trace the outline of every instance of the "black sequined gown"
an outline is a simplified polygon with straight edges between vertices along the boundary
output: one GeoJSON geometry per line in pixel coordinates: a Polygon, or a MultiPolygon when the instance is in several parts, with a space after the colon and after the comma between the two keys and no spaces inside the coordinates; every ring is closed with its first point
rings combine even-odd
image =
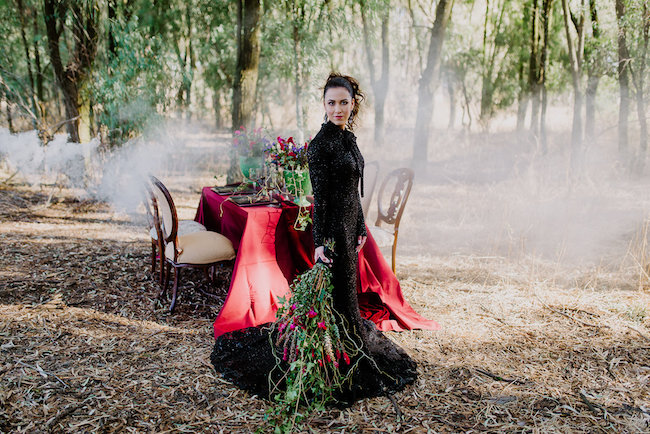
{"type": "MultiPolygon", "coordinates": [[[[372,322],[361,318],[357,298],[357,256],[356,249],[359,236],[367,234],[361,206],[358,186],[363,173],[363,158],[357,146],[355,135],[327,121],[311,142],[309,148],[309,168],[314,196],[313,230],[314,246],[324,245],[326,240],[333,240],[335,245],[332,268],[335,309],[343,316],[350,331],[368,357],[362,356],[348,386],[334,396],[340,405],[347,406],[359,399],[395,392],[414,382],[417,376],[415,362],[400,348],[378,331],[372,322]]],[[[269,397],[269,372],[273,371],[275,382],[282,376],[280,370],[273,369],[276,365],[269,338],[270,327],[265,325],[224,334],[218,338],[211,358],[216,370],[238,386],[260,396],[269,397]]]]}

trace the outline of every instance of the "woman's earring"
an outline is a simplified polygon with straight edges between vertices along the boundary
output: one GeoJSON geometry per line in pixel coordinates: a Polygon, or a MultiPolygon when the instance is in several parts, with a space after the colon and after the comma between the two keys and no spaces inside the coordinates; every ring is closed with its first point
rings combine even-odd
{"type": "Polygon", "coordinates": [[[324,122],[327,122],[328,118],[327,119],[327,114],[325,114],[324,117],[324,122]]]}

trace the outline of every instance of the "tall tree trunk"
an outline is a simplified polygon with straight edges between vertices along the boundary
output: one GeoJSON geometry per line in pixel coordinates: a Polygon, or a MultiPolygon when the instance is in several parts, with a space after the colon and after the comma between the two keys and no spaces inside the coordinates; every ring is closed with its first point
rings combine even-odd
{"type": "Polygon", "coordinates": [[[215,129],[220,130],[223,126],[223,121],[221,113],[222,104],[221,103],[221,94],[220,89],[214,89],[213,100],[213,104],[215,115],[215,129]]]}
{"type": "Polygon", "coordinates": [[[636,74],[632,73],[635,84],[635,94],[637,114],[639,121],[639,156],[635,159],[637,173],[641,174],[644,170],[647,151],[647,142],[648,130],[646,117],[645,88],[644,84],[650,28],[650,13],[647,2],[643,3],[642,16],[642,41],[640,52],[637,57],[636,74]]]}
{"type": "Polygon", "coordinates": [[[540,90],[538,85],[540,76],[539,67],[539,11],[538,0],[532,0],[532,5],[530,19],[531,38],[530,43],[530,53],[528,81],[531,104],[530,132],[532,137],[536,140],[539,135],[539,128],[540,90]]]}
{"type": "Polygon", "coordinates": [[[185,2],[186,4],[186,13],[187,35],[188,68],[186,75],[185,85],[186,119],[191,119],[191,97],[194,74],[196,67],[196,56],[194,51],[192,29],[192,6],[193,2],[190,0],[185,2]]]}
{"type": "Polygon", "coordinates": [[[113,59],[116,55],[116,50],[117,46],[114,35],[114,27],[116,24],[116,0],[108,0],[107,4],[108,8],[108,50],[113,59]]]}
{"type": "Polygon", "coordinates": [[[94,9],[96,5],[92,3],[82,4],[74,2],[69,4],[51,0],[44,0],[43,6],[48,40],[48,47],[50,55],[50,60],[63,95],[64,99],[68,135],[70,141],[78,143],[80,139],[79,130],[79,110],[81,103],[79,96],[79,88],[85,78],[96,54],[97,42],[97,25],[98,15],[94,9]],[[68,64],[65,68],[62,62],[60,50],[60,37],[63,31],[69,6],[72,17],[72,32],[74,43],[68,64]]]}
{"type": "Polygon", "coordinates": [[[43,75],[41,67],[40,54],[39,50],[38,41],[40,35],[38,23],[38,9],[34,8],[32,11],[32,24],[34,37],[33,40],[33,47],[35,63],[36,92],[38,100],[41,104],[44,100],[43,87],[43,75]]]}
{"type": "Polygon", "coordinates": [[[0,75],[0,101],[5,101],[6,118],[7,120],[9,132],[12,134],[15,133],[13,125],[13,120],[10,106],[10,102],[8,98],[6,93],[4,81],[0,75]]]}
{"type": "Polygon", "coordinates": [[[553,0],[543,0],[542,15],[542,45],[540,51],[540,55],[538,84],[541,94],[540,121],[539,127],[540,145],[542,154],[546,154],[548,149],[547,142],[546,115],[548,102],[548,98],[546,86],[546,77],[548,53],[548,47],[550,23],[552,16],[552,8],[553,0]]]}
{"type": "Polygon", "coordinates": [[[366,9],[365,1],[360,1],[360,7],[363,29],[364,42],[371,84],[373,90],[374,100],[375,123],[374,130],[374,141],[376,146],[380,146],[383,144],[384,128],[385,101],[388,93],[390,64],[389,49],[389,22],[390,0],[383,11],[381,25],[381,39],[382,43],[381,58],[381,76],[377,77],[375,65],[374,52],[370,40],[370,26],[367,20],[365,11],[366,9]]]}
{"type": "Polygon", "coordinates": [[[430,131],[434,108],[433,94],[435,81],[438,70],[447,25],[451,17],[453,4],[453,0],[439,0],[436,9],[436,17],[431,31],[429,48],[426,67],[421,76],[419,82],[418,103],[414,136],[413,155],[413,161],[415,165],[425,165],[428,160],[428,147],[430,136],[430,131]]]}
{"type": "Polygon", "coordinates": [[[293,27],[293,33],[292,37],[293,41],[294,65],[294,78],[295,98],[296,122],[299,135],[298,139],[301,143],[304,139],[305,126],[303,113],[304,115],[302,100],[302,84],[303,82],[302,77],[303,73],[302,60],[301,38],[299,26],[297,20],[294,20],[293,27]]]}
{"type": "Polygon", "coordinates": [[[579,20],[573,17],[568,5],[568,0],[562,0],[562,4],[565,30],[569,55],[572,81],[572,85],[574,90],[574,100],[572,130],[572,168],[581,170],[583,135],[582,110],[584,97],[580,77],[581,71],[582,57],[584,49],[584,9],[581,9],[579,20]],[[573,22],[577,33],[577,41],[574,41],[573,36],[570,30],[570,22],[573,22]]]}
{"type": "MultiPolygon", "coordinates": [[[[586,111],[585,112],[585,139],[587,146],[591,145],[595,139],[595,117],[596,99],[597,91],[601,75],[601,70],[600,65],[601,59],[597,58],[601,55],[596,51],[588,69],[588,77],[585,98],[586,111]]],[[[599,20],[596,5],[596,0],[589,0],[590,13],[591,19],[592,37],[598,46],[601,35],[599,20]]]]}
{"type": "Polygon", "coordinates": [[[519,69],[519,80],[520,86],[517,99],[517,113],[516,130],[518,134],[522,133],[524,129],[525,121],[526,114],[529,101],[529,89],[526,82],[524,78],[524,62],[520,60],[519,69]]]}
{"type": "Polygon", "coordinates": [[[30,86],[29,90],[32,114],[31,118],[33,127],[34,129],[38,129],[38,112],[35,97],[35,89],[30,51],[25,32],[25,26],[26,12],[24,8],[22,0],[16,0],[20,22],[20,31],[24,49],[28,70],[28,77],[30,86]]]}
{"type": "Polygon", "coordinates": [[[499,80],[494,78],[494,73],[496,65],[496,59],[498,52],[497,35],[499,35],[503,21],[507,1],[502,1],[500,10],[497,16],[493,31],[494,35],[491,45],[488,40],[488,29],[490,10],[490,1],[487,0],[483,31],[482,64],[480,118],[482,124],[487,128],[489,121],[494,113],[493,102],[493,98],[495,87],[495,83],[499,80]]]}
{"type": "MultiPolygon", "coordinates": [[[[260,24],[261,0],[237,0],[238,9],[237,26],[237,59],[236,72],[233,84],[232,111],[232,130],[234,131],[241,126],[251,127],[259,65],[260,47],[260,24]]],[[[228,182],[235,182],[241,179],[241,172],[232,146],[231,162],[227,178],[228,182]]]]}
{"type": "Polygon", "coordinates": [[[456,90],[454,84],[455,77],[453,71],[450,66],[449,68],[445,68],[447,72],[446,77],[447,88],[449,100],[449,112],[448,130],[453,130],[456,120],[456,107],[457,103],[456,98],[456,90]]]}
{"type": "Polygon", "coordinates": [[[234,82],[233,97],[232,124],[233,129],[243,126],[251,126],[259,63],[260,47],[260,22],[261,0],[238,0],[239,11],[238,26],[238,53],[236,71],[234,82]]]}
{"type": "Polygon", "coordinates": [[[616,0],[615,5],[618,28],[617,46],[618,44],[618,69],[619,95],[620,99],[619,104],[618,137],[618,146],[620,156],[627,165],[628,156],[628,145],[629,101],[629,79],[628,75],[630,58],[627,46],[625,25],[623,21],[625,17],[625,5],[624,0],[616,0]]]}

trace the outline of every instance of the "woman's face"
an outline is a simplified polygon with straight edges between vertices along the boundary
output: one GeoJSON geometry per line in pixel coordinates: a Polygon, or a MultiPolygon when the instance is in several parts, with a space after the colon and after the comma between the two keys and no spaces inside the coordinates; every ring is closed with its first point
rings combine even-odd
{"type": "Polygon", "coordinates": [[[324,106],[328,120],[343,129],[345,126],[352,112],[354,101],[351,96],[349,91],[344,87],[333,87],[326,90],[324,97],[324,106]]]}

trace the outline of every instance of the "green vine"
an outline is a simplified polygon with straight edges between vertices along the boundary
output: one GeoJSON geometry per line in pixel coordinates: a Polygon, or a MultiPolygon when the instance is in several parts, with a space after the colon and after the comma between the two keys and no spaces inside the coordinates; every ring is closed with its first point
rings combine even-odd
{"type": "Polygon", "coordinates": [[[277,312],[278,319],[274,324],[272,344],[275,349],[277,369],[284,370],[282,378],[275,384],[269,375],[271,395],[273,404],[267,411],[267,419],[277,433],[291,432],[299,426],[306,416],[315,411],[324,409],[325,405],[334,400],[333,392],[342,387],[350,378],[359,360],[357,356],[361,351],[347,331],[344,320],[333,308],[331,272],[327,265],[320,262],[299,277],[292,283],[290,299],[281,299],[281,306],[277,312]]]}

